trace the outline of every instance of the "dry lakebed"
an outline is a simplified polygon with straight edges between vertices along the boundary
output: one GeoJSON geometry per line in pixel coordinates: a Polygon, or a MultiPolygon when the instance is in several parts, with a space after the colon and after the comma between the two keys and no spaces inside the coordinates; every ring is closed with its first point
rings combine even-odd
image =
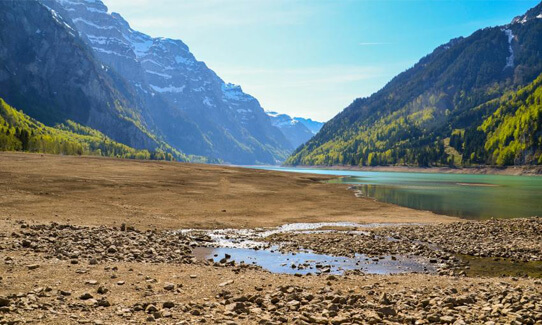
{"type": "Polygon", "coordinates": [[[542,324],[542,217],[499,220],[469,221],[395,206],[356,196],[343,185],[324,183],[330,177],[218,166],[24,154],[0,154],[0,324],[137,324],[141,323],[194,324],[542,324]]]}

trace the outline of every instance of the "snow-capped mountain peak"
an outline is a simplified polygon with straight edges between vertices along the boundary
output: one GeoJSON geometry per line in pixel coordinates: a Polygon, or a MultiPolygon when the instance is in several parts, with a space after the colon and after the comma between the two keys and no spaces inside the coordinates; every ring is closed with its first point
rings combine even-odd
{"type": "Polygon", "coordinates": [[[539,4],[528,11],[523,15],[515,17],[512,21],[511,24],[515,24],[519,23],[520,24],[524,24],[534,19],[542,19],[542,3],[539,4]]]}
{"type": "MultiPolygon", "coordinates": [[[[257,100],[253,97],[243,92],[240,86],[226,83],[203,62],[197,60],[189,50],[188,46],[180,40],[150,36],[132,29],[127,21],[118,13],[110,13],[106,5],[100,0],[40,0],[44,1],[54,1],[63,8],[76,27],[77,31],[93,50],[97,58],[105,65],[112,68],[133,86],[147,102],[153,102],[159,97],[175,110],[190,117],[196,124],[202,127],[208,138],[209,148],[205,149],[200,145],[194,147],[194,152],[182,148],[184,152],[202,155],[210,155],[232,162],[241,159],[244,153],[260,157],[237,162],[260,162],[273,163],[285,157],[291,147],[280,131],[273,127],[257,100]],[[237,149],[228,148],[230,145],[237,149]],[[217,146],[219,142],[223,147],[217,146]]],[[[169,121],[164,121],[172,132],[171,137],[176,136],[169,121]]]]}

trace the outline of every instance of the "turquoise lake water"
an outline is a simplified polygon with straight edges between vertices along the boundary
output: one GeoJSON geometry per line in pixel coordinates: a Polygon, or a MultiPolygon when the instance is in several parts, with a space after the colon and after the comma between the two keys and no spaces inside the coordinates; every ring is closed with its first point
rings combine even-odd
{"type": "Polygon", "coordinates": [[[334,182],[356,185],[364,195],[381,201],[421,210],[428,210],[437,213],[469,219],[508,218],[542,216],[542,177],[536,176],[473,175],[463,174],[384,172],[351,171],[339,170],[288,168],[280,167],[256,167],[261,169],[276,170],[289,172],[321,174],[343,176],[334,182]]]}

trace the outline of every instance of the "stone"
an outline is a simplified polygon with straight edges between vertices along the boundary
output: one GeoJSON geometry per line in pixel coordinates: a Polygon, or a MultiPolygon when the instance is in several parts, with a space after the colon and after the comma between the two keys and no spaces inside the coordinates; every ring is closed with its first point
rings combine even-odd
{"type": "Polygon", "coordinates": [[[10,305],[10,301],[9,299],[4,297],[0,297],[0,307],[6,307],[10,305]]]}
{"type": "Polygon", "coordinates": [[[162,306],[164,307],[162,308],[166,308],[169,309],[175,307],[175,303],[171,301],[168,301],[164,302],[162,306]]]}
{"type": "Polygon", "coordinates": [[[174,290],[175,286],[173,283],[167,283],[164,285],[164,289],[168,291],[174,290]]]}
{"type": "Polygon", "coordinates": [[[148,314],[151,314],[158,311],[158,309],[155,305],[151,304],[150,304],[145,308],[145,312],[148,314]]]}
{"type": "Polygon", "coordinates": [[[103,294],[102,295],[107,293],[109,290],[105,287],[101,286],[97,289],[97,293],[99,294],[103,294]]]}
{"type": "Polygon", "coordinates": [[[103,298],[97,301],[97,305],[103,307],[109,307],[111,306],[110,302],[106,299],[103,298]]]}
{"type": "Polygon", "coordinates": [[[229,280],[227,281],[226,281],[222,283],[219,284],[219,287],[224,287],[226,286],[234,283],[234,280],[229,280]]]}

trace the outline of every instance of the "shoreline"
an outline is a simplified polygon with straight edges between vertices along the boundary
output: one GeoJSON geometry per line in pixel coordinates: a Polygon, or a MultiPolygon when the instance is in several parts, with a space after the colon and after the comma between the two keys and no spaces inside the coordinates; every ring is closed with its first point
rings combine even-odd
{"type": "Polygon", "coordinates": [[[290,166],[285,165],[280,167],[299,169],[313,169],[336,170],[356,171],[379,172],[393,172],[416,173],[434,173],[457,174],[488,175],[522,176],[542,176],[542,166],[535,165],[533,166],[515,166],[503,167],[491,166],[469,167],[454,168],[446,167],[422,167],[400,166],[378,166],[370,167],[366,166],[362,167],[356,166],[308,166],[304,165],[290,166]]]}
{"type": "Polygon", "coordinates": [[[273,227],[295,222],[352,222],[365,223],[452,222],[462,220],[455,217],[436,214],[430,211],[416,210],[367,198],[358,198],[343,184],[330,184],[323,181],[335,178],[334,176],[251,169],[246,168],[172,162],[127,160],[110,158],[82,157],[16,153],[0,153],[0,191],[3,203],[0,207],[0,219],[20,218],[32,223],[63,222],[71,224],[119,226],[123,223],[142,229],[204,229],[273,227]]]}

